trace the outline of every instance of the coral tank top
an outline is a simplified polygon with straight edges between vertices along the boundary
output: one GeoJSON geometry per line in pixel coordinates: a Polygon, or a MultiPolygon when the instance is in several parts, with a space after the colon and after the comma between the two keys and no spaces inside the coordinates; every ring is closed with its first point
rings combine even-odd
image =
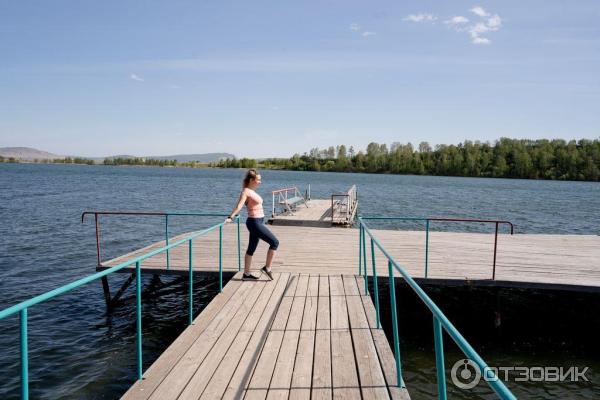
{"type": "Polygon", "coordinates": [[[244,188],[244,192],[247,196],[246,204],[248,217],[255,218],[259,218],[264,217],[263,204],[263,200],[261,196],[253,190],[248,188],[244,188]]]}

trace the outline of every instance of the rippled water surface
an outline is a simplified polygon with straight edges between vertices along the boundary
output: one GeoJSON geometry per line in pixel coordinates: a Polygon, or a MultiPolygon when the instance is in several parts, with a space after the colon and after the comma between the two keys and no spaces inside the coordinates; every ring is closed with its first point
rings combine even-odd
{"type": "MultiPolygon", "coordinates": [[[[239,183],[244,171],[230,170],[52,165],[0,164],[0,309],[94,272],[96,256],[93,220],[80,222],[81,211],[89,209],[132,210],[160,210],[229,212],[239,191],[239,183]]],[[[517,231],[523,233],[600,234],[600,185],[596,183],[349,174],[264,171],[261,193],[265,198],[265,207],[270,208],[270,190],[295,185],[303,190],[310,184],[313,198],[326,198],[333,192],[345,191],[351,184],[358,184],[361,213],[413,216],[454,216],[509,219],[515,223],[517,231]]],[[[107,316],[100,283],[93,282],[70,293],[29,309],[30,386],[32,398],[116,398],[126,390],[135,378],[135,305],[130,287],[123,303],[107,316]]],[[[186,326],[187,310],[185,283],[166,277],[160,280],[144,277],[144,359],[146,368],[186,326]]],[[[102,219],[103,259],[109,259],[161,239],[164,232],[163,220],[156,218],[121,217],[102,219]]],[[[19,384],[18,318],[14,316],[0,321],[0,399],[17,397],[19,384]]],[[[218,290],[212,278],[199,278],[195,285],[195,312],[200,312],[218,290]]],[[[173,234],[209,226],[220,219],[180,217],[170,220],[173,234]]],[[[434,229],[467,230],[490,230],[483,225],[435,225],[434,229]]],[[[112,291],[121,284],[125,275],[110,277],[112,291]]],[[[424,367],[412,373],[420,379],[432,373],[424,367]]],[[[537,398],[554,398],[541,388],[537,398]]],[[[402,228],[421,229],[416,225],[408,224],[402,228]]]]}

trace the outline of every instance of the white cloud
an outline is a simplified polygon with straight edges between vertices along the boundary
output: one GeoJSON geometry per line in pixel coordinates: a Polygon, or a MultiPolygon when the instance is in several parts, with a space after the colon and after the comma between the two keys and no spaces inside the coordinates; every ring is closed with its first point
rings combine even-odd
{"type": "Polygon", "coordinates": [[[130,80],[131,79],[135,81],[142,82],[146,81],[144,79],[137,75],[132,73],[130,76],[130,80]]]}
{"type": "Polygon", "coordinates": [[[446,24],[451,25],[463,25],[469,22],[468,18],[467,18],[463,16],[455,16],[450,19],[445,21],[446,24]]]}
{"type": "Polygon", "coordinates": [[[427,13],[421,13],[417,14],[413,14],[409,15],[402,20],[413,22],[433,22],[437,20],[438,19],[435,15],[427,13]]]}
{"type": "Polygon", "coordinates": [[[362,32],[362,36],[365,37],[372,36],[376,35],[376,32],[368,31],[364,31],[366,32],[362,32]]]}
{"type": "Polygon", "coordinates": [[[487,21],[487,25],[490,29],[491,30],[495,31],[499,29],[502,25],[502,20],[499,15],[495,14],[494,16],[490,17],[487,21]]]}
{"type": "Polygon", "coordinates": [[[480,45],[486,45],[491,44],[491,41],[489,39],[481,37],[475,36],[477,37],[473,37],[472,42],[473,44],[480,45]]]}
{"type": "Polygon", "coordinates": [[[469,10],[473,13],[479,16],[480,17],[487,17],[491,15],[481,7],[480,6],[476,6],[469,10]]]}
{"type": "Polygon", "coordinates": [[[352,31],[358,31],[360,30],[360,26],[356,23],[351,23],[349,29],[352,31]]]}
{"type": "Polygon", "coordinates": [[[490,28],[484,23],[476,23],[476,24],[470,27],[469,29],[469,33],[470,33],[472,37],[475,37],[490,30],[490,28]]]}

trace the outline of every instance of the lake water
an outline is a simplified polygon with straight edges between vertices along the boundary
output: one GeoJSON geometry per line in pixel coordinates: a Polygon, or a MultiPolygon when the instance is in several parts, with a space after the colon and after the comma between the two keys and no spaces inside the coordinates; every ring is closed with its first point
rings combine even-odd
{"type": "MultiPolygon", "coordinates": [[[[80,224],[81,212],[88,209],[229,212],[237,196],[244,171],[234,170],[17,164],[0,164],[0,309],[94,272],[96,257],[93,217],[80,224]]],[[[265,199],[265,212],[270,208],[270,190],[296,185],[303,191],[310,183],[312,198],[328,198],[332,192],[343,192],[353,184],[358,185],[361,213],[368,215],[427,216],[447,216],[507,219],[515,223],[517,233],[600,234],[600,183],[382,175],[263,171],[263,185],[259,191],[265,199]]],[[[29,310],[30,385],[32,398],[116,398],[127,389],[135,377],[135,304],[128,300],[107,316],[100,282],[94,282],[73,292],[29,310]]],[[[187,317],[186,288],[182,283],[164,289],[161,283],[170,283],[170,277],[157,282],[144,277],[144,355],[146,368],[185,327],[187,317]]],[[[101,222],[105,260],[162,239],[163,219],[150,217],[106,217],[101,222]]],[[[17,397],[19,384],[18,317],[0,320],[0,399],[17,397]]],[[[221,220],[213,218],[181,217],[169,220],[174,234],[209,226],[221,220]]],[[[197,314],[216,292],[215,281],[200,278],[196,283],[195,307],[197,314]]],[[[489,225],[435,224],[432,229],[490,231],[489,225]]],[[[383,225],[393,229],[423,229],[417,224],[383,225]]],[[[537,398],[553,398],[557,395],[540,388],[537,398]]],[[[111,288],[115,288],[124,277],[111,278],[111,288]]],[[[575,394],[582,398],[599,393],[582,391],[575,394]]],[[[415,382],[420,382],[430,372],[423,369],[415,382]]],[[[427,385],[435,384],[435,375],[427,385]]]]}

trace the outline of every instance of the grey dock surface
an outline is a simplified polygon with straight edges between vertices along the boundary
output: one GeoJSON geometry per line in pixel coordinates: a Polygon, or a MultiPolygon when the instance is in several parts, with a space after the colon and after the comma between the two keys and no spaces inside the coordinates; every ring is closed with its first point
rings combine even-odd
{"type": "MultiPolygon", "coordinates": [[[[358,275],[358,230],[277,225],[269,227],[281,241],[274,264],[275,280],[270,282],[263,274],[260,281],[242,281],[237,273],[194,321],[144,373],[144,379],[135,383],[123,397],[127,399],[255,399],[354,399],[409,399],[409,391],[396,385],[394,356],[383,330],[375,327],[375,309],[370,297],[365,295],[363,277],[358,275]]],[[[374,234],[397,261],[418,281],[445,284],[484,284],[600,291],[600,235],[537,235],[531,234],[499,235],[496,271],[496,280],[492,280],[494,234],[430,232],[428,278],[424,279],[425,233],[413,231],[372,230],[374,234]]],[[[218,272],[219,231],[215,231],[193,241],[193,270],[201,274],[218,272]]],[[[165,253],[143,261],[142,272],[160,274],[188,274],[188,246],[182,245],[170,251],[170,265],[167,270],[165,253]]],[[[223,271],[238,272],[237,227],[231,223],[223,228],[222,263],[223,271]]],[[[164,245],[162,241],[104,263],[99,269],[104,269],[164,245]]],[[[388,277],[387,260],[377,249],[374,256],[379,277],[388,277]]],[[[260,269],[268,247],[262,242],[254,256],[254,270],[260,269]]],[[[241,249],[242,263],[248,236],[245,227],[241,226],[241,249]]],[[[372,275],[371,244],[367,242],[368,275],[372,275]]],[[[170,239],[176,240],[188,233],[170,239]]]]}
{"type": "Polygon", "coordinates": [[[304,274],[283,272],[274,274],[274,280],[240,281],[241,273],[236,274],[194,321],[144,373],[144,379],[135,383],[122,398],[127,399],[336,399],[410,399],[407,390],[396,386],[395,360],[383,330],[375,328],[375,311],[370,297],[362,295],[359,289],[364,285],[362,278],[350,275],[304,274]]]}
{"type": "MultiPolygon", "coordinates": [[[[487,284],[498,284],[528,287],[552,287],[595,290],[600,290],[600,236],[588,235],[502,234],[498,235],[498,249],[495,281],[491,281],[493,260],[494,234],[476,233],[430,232],[428,274],[429,281],[450,281],[487,284]]],[[[295,273],[351,275],[358,274],[358,229],[323,228],[275,225],[269,227],[281,241],[274,263],[275,271],[295,273]]],[[[425,233],[416,231],[372,230],[375,235],[398,262],[416,279],[424,278],[425,250],[425,233]]],[[[218,230],[194,241],[193,252],[193,270],[213,273],[218,271],[218,230]]],[[[170,269],[166,271],[166,256],[161,254],[144,261],[142,265],[142,272],[171,273],[188,273],[188,246],[180,246],[170,251],[170,269]]],[[[223,271],[238,271],[237,240],[236,225],[230,224],[223,231],[223,271]]],[[[114,265],[144,252],[165,245],[163,241],[104,263],[99,269],[114,265]]],[[[378,276],[388,276],[387,259],[376,249],[376,265],[378,276]]],[[[253,268],[258,270],[264,263],[267,247],[262,242],[255,253],[253,268]]],[[[241,250],[242,264],[248,237],[246,227],[241,225],[241,250]]],[[[370,243],[367,243],[368,274],[372,275],[370,243]]],[[[130,268],[121,271],[131,273],[130,268]]]]}
{"type": "MultiPolygon", "coordinates": [[[[348,221],[336,212],[336,217],[332,220],[332,201],[329,199],[312,199],[307,202],[308,207],[303,204],[297,205],[294,213],[280,214],[274,217],[268,218],[268,223],[272,225],[291,226],[316,227],[330,227],[335,224],[346,225],[354,220],[354,213],[351,217],[348,221]]],[[[356,212],[356,207],[354,212],[356,212]]]]}

